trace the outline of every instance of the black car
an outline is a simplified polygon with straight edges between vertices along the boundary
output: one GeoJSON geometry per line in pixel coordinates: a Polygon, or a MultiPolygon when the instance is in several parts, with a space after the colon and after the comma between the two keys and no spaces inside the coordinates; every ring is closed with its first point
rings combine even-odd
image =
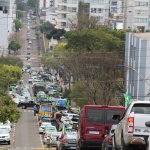
{"type": "Polygon", "coordinates": [[[110,130],[108,134],[108,136],[107,134],[102,144],[102,149],[100,150],[112,150],[112,139],[114,135],[114,131],[117,125],[112,125],[110,130]]]}
{"type": "Polygon", "coordinates": [[[62,139],[59,139],[58,143],[57,141],[57,146],[56,150],[71,150],[69,149],[73,150],[76,150],[76,143],[77,133],[75,132],[67,132],[62,139]]]}

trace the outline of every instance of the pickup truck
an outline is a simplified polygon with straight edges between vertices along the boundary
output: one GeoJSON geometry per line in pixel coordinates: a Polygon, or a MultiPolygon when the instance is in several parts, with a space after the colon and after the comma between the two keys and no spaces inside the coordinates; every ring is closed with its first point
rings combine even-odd
{"type": "Polygon", "coordinates": [[[112,143],[113,143],[112,145],[113,149],[118,150],[120,149],[125,150],[130,150],[142,148],[140,149],[146,149],[147,146],[148,148],[148,139],[150,135],[150,128],[145,125],[146,122],[150,121],[150,101],[133,101],[130,105],[126,110],[123,117],[121,119],[119,115],[115,115],[115,113],[112,117],[112,119],[120,121],[119,122],[114,132],[114,135],[112,143]]]}
{"type": "Polygon", "coordinates": [[[34,107],[35,104],[38,108],[39,106],[39,104],[38,104],[33,101],[28,101],[26,102],[20,102],[18,103],[18,107],[23,107],[21,108],[25,109],[29,107],[34,107]]]}

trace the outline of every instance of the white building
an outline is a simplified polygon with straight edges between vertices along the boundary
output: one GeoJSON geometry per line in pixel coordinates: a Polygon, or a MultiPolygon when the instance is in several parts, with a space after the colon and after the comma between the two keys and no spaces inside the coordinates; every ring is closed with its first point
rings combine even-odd
{"type": "Polygon", "coordinates": [[[149,23],[150,17],[149,13],[150,7],[150,0],[125,0],[124,3],[124,29],[139,30],[149,30],[150,28],[150,21],[149,23]]]}
{"type": "Polygon", "coordinates": [[[104,24],[107,20],[108,22],[109,13],[110,9],[110,5],[109,0],[90,0],[90,11],[89,9],[90,14],[89,15],[98,19],[101,24],[104,24]]]}
{"type": "Polygon", "coordinates": [[[77,24],[77,20],[78,4],[78,0],[58,0],[57,3],[57,17],[56,22],[57,20],[57,24],[56,28],[64,29],[68,31],[69,30],[76,24],[77,24]]]}
{"type": "Polygon", "coordinates": [[[125,56],[125,60],[126,76],[126,93],[132,95],[133,99],[148,100],[150,100],[150,33],[127,33],[126,36],[125,56]]]}
{"type": "Polygon", "coordinates": [[[15,4],[15,0],[0,0],[0,32],[2,36],[0,36],[0,46],[2,50],[3,48],[3,53],[6,57],[7,53],[7,51],[6,53],[8,46],[8,40],[14,29],[14,26],[13,19],[15,19],[16,14],[15,16],[16,11],[15,13],[16,8],[15,4]]]}

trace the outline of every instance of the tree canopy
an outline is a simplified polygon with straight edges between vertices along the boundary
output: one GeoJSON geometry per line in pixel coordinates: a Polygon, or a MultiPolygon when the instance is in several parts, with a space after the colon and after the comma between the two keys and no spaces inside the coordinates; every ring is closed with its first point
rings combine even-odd
{"type": "Polygon", "coordinates": [[[23,16],[23,11],[21,10],[17,10],[16,13],[16,17],[17,19],[21,19],[23,16]]]}
{"type": "Polygon", "coordinates": [[[17,106],[13,100],[12,102],[12,98],[5,93],[0,92],[0,122],[1,122],[5,123],[8,119],[10,122],[17,122],[20,117],[20,113],[18,109],[17,110],[17,106]]]}
{"type": "Polygon", "coordinates": [[[27,3],[28,6],[33,7],[37,7],[39,4],[39,0],[28,0],[27,3]]]}
{"type": "Polygon", "coordinates": [[[9,50],[13,50],[15,55],[16,52],[17,51],[22,47],[20,43],[18,41],[14,40],[13,40],[9,43],[8,48],[9,50]]]}
{"type": "Polygon", "coordinates": [[[43,33],[49,33],[54,29],[54,25],[48,21],[46,22],[40,26],[40,31],[43,33]]]}
{"type": "Polygon", "coordinates": [[[122,48],[122,42],[120,38],[116,37],[111,34],[110,34],[98,29],[92,29],[90,30],[72,31],[67,32],[65,35],[64,35],[68,42],[67,48],[77,52],[87,51],[89,52],[96,51],[100,51],[102,52],[107,51],[120,50],[118,49],[122,48]]]}
{"type": "Polygon", "coordinates": [[[25,10],[26,4],[18,0],[16,0],[17,11],[18,10],[25,10]]]}
{"type": "Polygon", "coordinates": [[[18,57],[14,56],[10,56],[6,57],[1,56],[0,59],[0,64],[10,65],[17,66],[21,68],[23,67],[23,63],[22,60],[18,57]]]}
{"type": "Polygon", "coordinates": [[[15,26],[16,31],[20,31],[18,30],[21,29],[23,26],[22,22],[18,19],[16,19],[14,20],[15,26]]]}

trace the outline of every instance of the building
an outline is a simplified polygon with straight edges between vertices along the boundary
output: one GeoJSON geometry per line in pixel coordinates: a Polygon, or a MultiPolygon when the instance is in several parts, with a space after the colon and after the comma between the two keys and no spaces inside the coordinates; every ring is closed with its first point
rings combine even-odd
{"type": "Polygon", "coordinates": [[[150,17],[149,13],[150,7],[150,0],[125,0],[124,3],[124,29],[136,30],[136,31],[140,30],[138,31],[145,31],[150,29],[150,17]]]}
{"type": "Polygon", "coordinates": [[[2,36],[0,36],[0,46],[2,50],[3,48],[3,54],[6,55],[7,55],[8,41],[9,37],[10,37],[14,30],[13,18],[14,20],[16,17],[16,9],[15,0],[0,0],[0,32],[2,36]]]}
{"type": "Polygon", "coordinates": [[[126,77],[126,93],[131,95],[134,98],[132,99],[146,100],[150,100],[150,33],[127,33],[126,36],[125,55],[125,59],[126,77]]]}
{"type": "Polygon", "coordinates": [[[61,29],[65,29],[67,31],[74,27],[75,25],[76,23],[77,25],[77,20],[78,4],[78,0],[58,0],[57,3],[57,25],[56,27],[61,29]]]}

